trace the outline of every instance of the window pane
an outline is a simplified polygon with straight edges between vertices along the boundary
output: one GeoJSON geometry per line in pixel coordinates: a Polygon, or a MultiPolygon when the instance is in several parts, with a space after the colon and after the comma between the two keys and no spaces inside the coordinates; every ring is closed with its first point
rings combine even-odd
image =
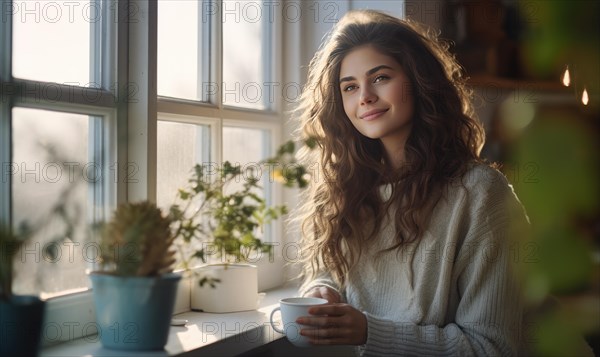
{"type": "Polygon", "coordinates": [[[268,12],[273,10],[262,6],[260,1],[235,1],[229,0],[222,3],[223,38],[223,104],[233,106],[258,109],[264,109],[271,104],[270,91],[266,85],[268,74],[264,70],[271,54],[265,54],[268,42],[267,35],[264,30],[267,25],[273,25],[268,12]]]}
{"type": "Polygon", "coordinates": [[[208,73],[208,61],[207,54],[202,53],[202,41],[203,27],[209,25],[206,17],[200,18],[202,2],[196,1],[183,0],[181,1],[158,1],[157,63],[158,71],[158,95],[194,100],[207,101],[206,97],[202,91],[202,84],[205,80],[203,73],[208,73]]]}
{"type": "Polygon", "coordinates": [[[12,10],[13,16],[13,77],[81,86],[99,86],[90,84],[90,47],[91,25],[99,22],[102,15],[99,4],[95,1],[69,1],[65,2],[45,1],[14,1],[12,10]]]}
{"type": "MultiPolygon", "coordinates": [[[[166,211],[175,202],[178,189],[188,187],[193,168],[197,164],[208,163],[210,155],[209,149],[210,145],[210,128],[207,126],[163,121],[159,121],[157,129],[157,203],[160,208],[166,211]]],[[[192,255],[195,248],[200,248],[195,242],[190,245],[177,241],[178,249],[186,258],[192,255]]],[[[175,257],[178,259],[183,258],[179,254],[175,257]]],[[[200,205],[200,202],[194,202],[194,205],[200,205]]],[[[199,262],[194,260],[194,264],[199,262]]]]}
{"type": "Polygon", "coordinates": [[[64,238],[64,224],[53,214],[49,225],[27,243],[15,260],[16,276],[14,289],[16,293],[51,293],[87,287],[89,282],[84,269],[96,259],[96,250],[87,243],[86,227],[87,217],[93,204],[88,191],[92,183],[99,182],[101,173],[100,166],[88,160],[88,137],[90,116],[21,108],[13,108],[13,157],[12,168],[13,222],[16,228],[25,221],[31,224],[37,224],[49,216],[51,211],[59,202],[63,202],[75,228],[71,236],[57,244],[51,244],[53,239],[64,238]],[[48,254],[45,248],[54,247],[55,256],[48,254]]]}
{"type": "MultiPolygon", "coordinates": [[[[240,166],[244,175],[254,175],[260,178],[259,185],[263,188],[255,194],[266,198],[267,204],[272,204],[270,197],[270,184],[268,168],[258,164],[261,160],[265,159],[270,151],[269,146],[269,132],[261,129],[252,129],[237,127],[223,127],[223,161],[228,161],[234,166],[240,166]]],[[[238,190],[243,188],[243,178],[238,182],[232,182],[228,189],[233,190],[238,190]]],[[[265,227],[265,240],[270,240],[270,226],[265,227]]]]}
{"type": "Polygon", "coordinates": [[[174,201],[179,188],[187,187],[194,165],[209,161],[209,128],[206,126],[173,122],[159,121],[157,131],[157,204],[162,208],[168,208],[174,201]]]}
{"type": "Polygon", "coordinates": [[[268,155],[269,135],[268,131],[260,129],[253,129],[237,127],[229,127],[227,126],[223,128],[223,161],[229,161],[233,164],[238,164],[243,166],[247,164],[257,163],[268,155]]]}

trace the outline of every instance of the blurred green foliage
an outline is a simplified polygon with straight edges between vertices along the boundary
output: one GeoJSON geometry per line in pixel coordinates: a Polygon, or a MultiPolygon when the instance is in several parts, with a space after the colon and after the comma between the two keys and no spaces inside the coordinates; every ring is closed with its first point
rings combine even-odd
{"type": "Polygon", "coordinates": [[[596,79],[594,85],[597,85],[600,60],[599,56],[600,40],[598,24],[598,15],[600,11],[600,2],[596,0],[521,0],[518,5],[525,23],[526,32],[524,36],[524,63],[534,78],[556,78],[556,69],[564,68],[564,64],[575,64],[579,73],[578,77],[582,79],[596,79]]]}
{"type": "Polygon", "coordinates": [[[566,314],[559,308],[546,311],[537,319],[536,336],[540,355],[570,356],[581,347],[581,336],[597,336],[600,329],[600,296],[594,287],[594,270],[599,268],[592,258],[593,251],[598,249],[597,225],[599,208],[598,199],[600,176],[598,168],[598,147],[593,126],[585,122],[589,117],[557,111],[541,111],[530,126],[524,131],[518,143],[513,149],[512,161],[516,163],[534,163],[536,170],[534,176],[514,182],[515,189],[527,210],[532,223],[532,239],[535,244],[535,264],[522,264],[526,287],[526,296],[531,304],[540,304],[549,295],[568,298],[568,309],[574,310],[575,314],[566,314]],[[595,305],[586,303],[590,296],[596,301],[595,305]],[[595,322],[590,325],[590,316],[595,322]]]}
{"type": "Polygon", "coordinates": [[[593,252],[599,249],[598,227],[600,223],[599,189],[600,175],[598,155],[598,97],[600,77],[600,29],[598,25],[600,2],[596,1],[520,1],[519,6],[527,28],[522,44],[523,64],[530,78],[559,80],[567,64],[572,72],[573,100],[563,104],[538,103],[534,120],[522,132],[516,145],[509,149],[512,153],[509,160],[516,165],[533,164],[534,175],[514,182],[515,189],[526,208],[532,223],[532,239],[538,249],[536,264],[522,264],[529,303],[540,303],[549,295],[556,296],[563,304],[557,308],[544,310],[537,318],[534,336],[538,341],[537,354],[547,356],[568,356],[584,354],[581,337],[586,336],[597,344],[600,333],[600,296],[597,283],[598,262],[593,261],[593,252]],[[579,102],[584,85],[591,94],[590,104],[585,106],[579,102]]]}

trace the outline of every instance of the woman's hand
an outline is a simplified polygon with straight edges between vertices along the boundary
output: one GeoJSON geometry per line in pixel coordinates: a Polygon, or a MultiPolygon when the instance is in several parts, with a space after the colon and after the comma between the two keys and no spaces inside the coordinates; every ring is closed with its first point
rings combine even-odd
{"type": "Polygon", "coordinates": [[[309,290],[304,296],[307,297],[313,297],[326,299],[330,304],[335,304],[341,302],[341,298],[340,294],[336,291],[326,286],[316,286],[309,290]]]}
{"type": "Polygon", "coordinates": [[[297,323],[308,326],[300,329],[300,334],[309,338],[310,343],[318,345],[361,345],[366,343],[367,339],[367,321],[366,317],[362,312],[347,304],[336,303],[328,305],[314,306],[309,309],[310,316],[301,317],[296,320],[297,323]]]}

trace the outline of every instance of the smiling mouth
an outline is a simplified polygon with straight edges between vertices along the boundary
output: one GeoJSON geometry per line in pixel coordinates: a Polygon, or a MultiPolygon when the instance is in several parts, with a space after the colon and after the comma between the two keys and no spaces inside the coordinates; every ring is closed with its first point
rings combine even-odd
{"type": "Polygon", "coordinates": [[[365,113],[360,116],[360,119],[368,121],[373,120],[384,114],[384,113],[388,111],[388,109],[375,109],[377,110],[372,110],[365,113]]]}

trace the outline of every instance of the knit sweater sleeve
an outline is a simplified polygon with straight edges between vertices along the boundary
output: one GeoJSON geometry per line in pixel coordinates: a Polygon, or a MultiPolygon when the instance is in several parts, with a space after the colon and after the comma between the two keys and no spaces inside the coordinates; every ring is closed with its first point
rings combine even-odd
{"type": "Polygon", "coordinates": [[[316,279],[303,283],[299,290],[300,296],[304,296],[310,290],[315,287],[323,286],[328,287],[333,290],[337,292],[341,297],[341,292],[338,286],[334,281],[329,274],[325,273],[321,273],[316,279]]]}
{"type": "Polygon", "coordinates": [[[464,240],[456,259],[453,269],[460,298],[454,319],[444,326],[432,325],[421,325],[391,321],[383,317],[365,313],[368,324],[368,339],[366,344],[359,349],[360,355],[446,355],[469,356],[512,356],[518,353],[521,333],[520,329],[523,311],[518,281],[511,267],[514,257],[509,254],[510,244],[510,235],[515,233],[512,229],[511,219],[519,221],[523,226],[527,226],[527,220],[521,205],[503,176],[499,181],[491,182],[472,188],[466,198],[467,205],[464,222],[468,226],[464,240]]]}

